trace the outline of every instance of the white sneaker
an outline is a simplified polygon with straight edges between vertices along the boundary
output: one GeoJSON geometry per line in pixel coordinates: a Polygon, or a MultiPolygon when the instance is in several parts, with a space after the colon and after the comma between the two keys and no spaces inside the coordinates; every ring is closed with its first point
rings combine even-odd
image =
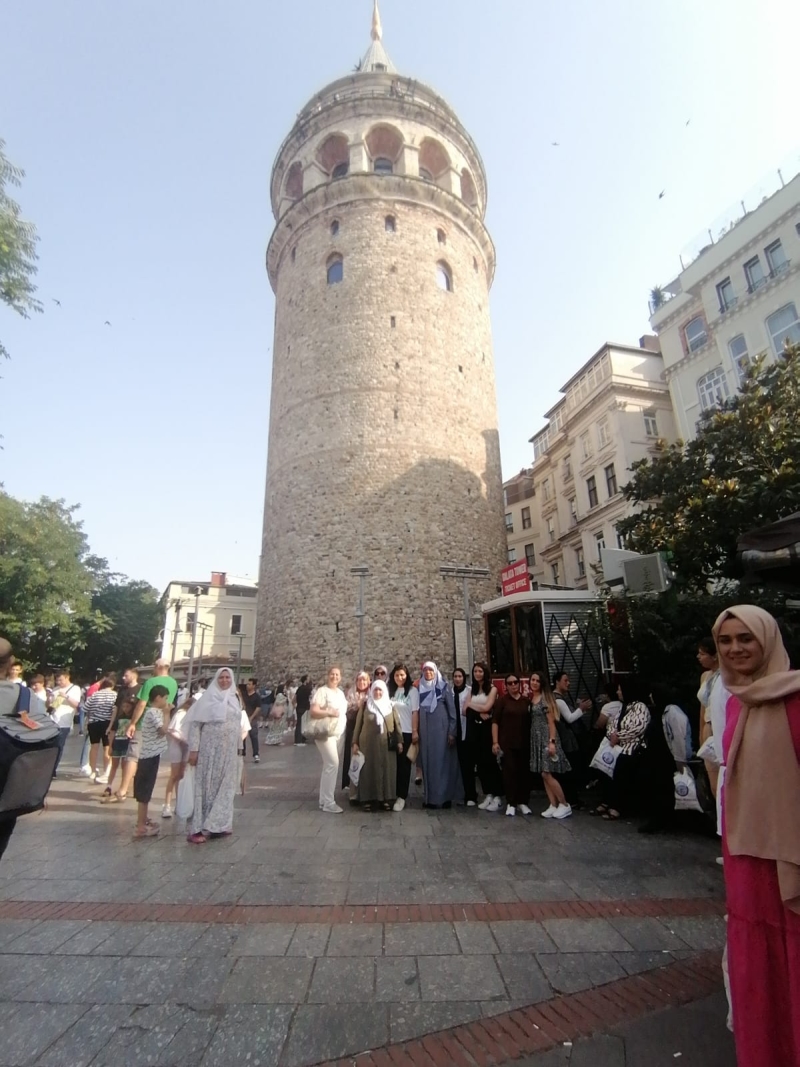
{"type": "Polygon", "coordinates": [[[394,804],[393,809],[394,812],[400,812],[404,810],[405,804],[405,800],[402,798],[397,798],[394,804]]]}
{"type": "Polygon", "coordinates": [[[554,812],[552,817],[556,819],[564,819],[572,815],[572,809],[570,805],[566,804],[560,804],[554,812]]]}
{"type": "Polygon", "coordinates": [[[501,809],[502,803],[502,799],[499,797],[494,797],[489,804],[485,809],[488,812],[496,812],[501,809]]]}
{"type": "Polygon", "coordinates": [[[470,808],[471,807],[475,807],[477,806],[475,801],[471,800],[470,800],[466,802],[466,807],[470,808]]]}
{"type": "Polygon", "coordinates": [[[96,784],[100,784],[107,785],[109,780],[108,774],[104,774],[100,776],[96,776],[94,780],[96,784]]]}
{"type": "Polygon", "coordinates": [[[488,793],[484,799],[478,806],[479,810],[487,810],[494,799],[492,795],[488,793]]]}
{"type": "Polygon", "coordinates": [[[522,815],[531,815],[532,813],[530,808],[524,804],[519,805],[519,810],[522,815]]]}
{"type": "Polygon", "coordinates": [[[550,805],[546,810],[541,813],[541,817],[548,819],[552,818],[554,816],[557,809],[554,805],[550,805]]]}
{"type": "Polygon", "coordinates": [[[331,805],[323,807],[323,812],[328,813],[342,813],[343,809],[336,804],[331,805]]]}
{"type": "Polygon", "coordinates": [[[89,764],[84,764],[80,769],[80,773],[84,776],[91,778],[95,777],[95,772],[89,764]]]}
{"type": "Polygon", "coordinates": [[[162,808],[161,816],[163,819],[167,819],[171,818],[173,814],[172,810],[169,806],[165,804],[162,808]]]}
{"type": "Polygon", "coordinates": [[[516,815],[516,809],[513,805],[508,805],[505,812],[506,816],[510,816],[512,817],[516,815]]]}

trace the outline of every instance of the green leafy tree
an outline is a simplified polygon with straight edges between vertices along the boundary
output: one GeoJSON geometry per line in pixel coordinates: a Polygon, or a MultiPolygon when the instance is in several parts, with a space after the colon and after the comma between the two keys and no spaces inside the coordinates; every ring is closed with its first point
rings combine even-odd
{"type": "Polygon", "coordinates": [[[91,554],[81,523],[75,517],[76,508],[45,497],[36,502],[22,502],[0,491],[0,632],[10,640],[18,658],[32,666],[70,665],[76,649],[85,641],[87,633],[108,628],[109,620],[92,606],[92,591],[107,572],[106,562],[91,554]]]}
{"type": "MultiPolygon", "coordinates": [[[[35,295],[36,289],[33,279],[36,272],[36,246],[38,242],[35,226],[22,218],[20,206],[8,193],[9,186],[20,186],[25,172],[14,166],[4,154],[5,142],[0,138],[0,300],[26,319],[31,312],[42,312],[42,305],[35,295]]],[[[0,356],[8,357],[8,352],[0,341],[0,356]]]]}
{"type": "Polygon", "coordinates": [[[704,419],[694,441],[666,446],[659,456],[633,464],[633,477],[623,490],[626,498],[642,509],[618,524],[627,548],[644,553],[662,551],[667,554],[680,589],[704,590],[710,581],[737,577],[736,545],[741,534],[800,510],[800,345],[788,346],[783,357],[766,366],[759,360],[749,370],[739,394],[704,419]]]}
{"type": "Polygon", "coordinates": [[[122,671],[127,667],[153,661],[156,641],[163,619],[157,590],[145,582],[130,580],[121,575],[112,574],[93,594],[91,600],[92,608],[110,623],[101,630],[88,621],[84,639],[73,660],[74,669],[81,677],[89,678],[102,671],[122,671]]]}

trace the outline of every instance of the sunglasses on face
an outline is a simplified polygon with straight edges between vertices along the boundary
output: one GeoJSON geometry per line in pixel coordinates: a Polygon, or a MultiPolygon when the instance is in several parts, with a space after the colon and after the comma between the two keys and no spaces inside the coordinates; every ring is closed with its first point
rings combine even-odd
{"type": "Polygon", "coordinates": [[[514,679],[512,680],[508,680],[507,683],[509,686],[514,685],[520,685],[519,680],[514,679]]]}

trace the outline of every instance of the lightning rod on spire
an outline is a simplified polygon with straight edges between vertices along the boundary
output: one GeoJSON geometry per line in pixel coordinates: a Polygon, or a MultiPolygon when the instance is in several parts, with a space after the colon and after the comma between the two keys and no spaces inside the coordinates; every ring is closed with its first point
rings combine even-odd
{"type": "Polygon", "coordinates": [[[378,0],[374,0],[374,6],[372,20],[371,36],[373,41],[382,41],[382,25],[380,16],[378,0]]]}

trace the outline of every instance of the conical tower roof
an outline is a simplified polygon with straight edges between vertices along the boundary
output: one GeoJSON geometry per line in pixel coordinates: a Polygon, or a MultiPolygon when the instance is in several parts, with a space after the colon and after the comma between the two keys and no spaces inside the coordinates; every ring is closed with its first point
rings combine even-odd
{"type": "Polygon", "coordinates": [[[383,34],[378,1],[374,0],[371,34],[372,41],[360,64],[359,73],[385,72],[392,73],[397,73],[397,69],[388,55],[382,41],[383,34]]]}

